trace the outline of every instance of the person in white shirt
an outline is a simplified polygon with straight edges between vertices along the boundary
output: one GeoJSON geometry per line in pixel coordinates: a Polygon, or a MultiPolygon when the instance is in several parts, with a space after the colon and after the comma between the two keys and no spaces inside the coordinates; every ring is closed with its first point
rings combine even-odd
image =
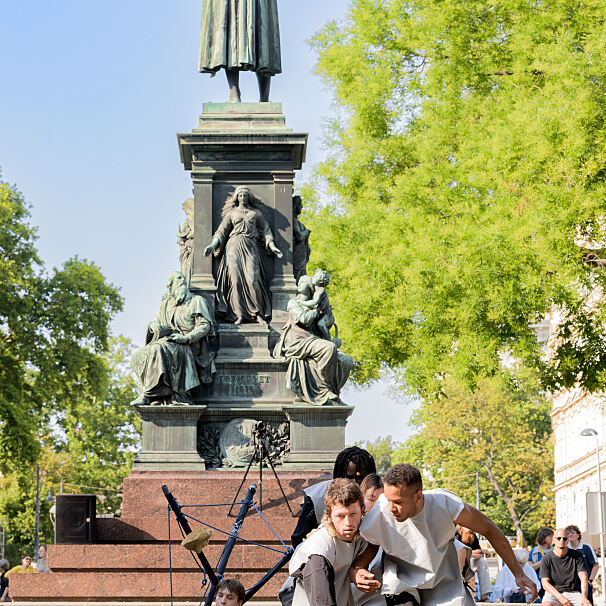
{"type": "Polygon", "coordinates": [[[355,560],[349,575],[359,589],[371,593],[380,589],[386,600],[388,606],[401,603],[401,593],[406,600],[411,594],[422,606],[473,606],[474,602],[470,594],[465,589],[454,544],[455,524],[457,523],[485,536],[514,574],[518,586],[530,594],[532,602],[537,596],[536,585],[523,571],[515,556],[507,539],[490,519],[449,491],[439,489],[423,492],[421,472],[410,464],[400,464],[391,468],[384,476],[384,493],[362,522],[360,533],[370,544],[363,554],[355,560]],[[382,584],[377,581],[367,567],[377,551],[379,545],[384,551],[382,584]]]}
{"type": "MultiPolygon", "coordinates": [[[[520,589],[516,583],[515,576],[505,564],[498,575],[492,590],[495,601],[499,601],[512,603],[526,603],[527,597],[520,589]]],[[[536,576],[533,568],[528,562],[528,552],[524,549],[515,549],[514,552],[516,559],[523,568],[523,572],[531,579],[536,579],[535,583],[538,591],[540,587],[540,581],[536,576]]]]}

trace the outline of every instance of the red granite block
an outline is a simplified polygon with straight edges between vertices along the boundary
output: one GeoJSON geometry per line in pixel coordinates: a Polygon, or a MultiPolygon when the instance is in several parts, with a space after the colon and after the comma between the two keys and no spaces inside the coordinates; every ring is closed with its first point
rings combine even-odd
{"type": "MultiPolygon", "coordinates": [[[[162,484],[166,484],[181,505],[190,505],[232,502],[243,476],[243,471],[166,472],[152,471],[133,471],[124,482],[124,494],[122,511],[124,517],[143,517],[156,516],[166,512],[167,503],[161,489],[162,484]]],[[[303,488],[318,481],[329,478],[327,474],[320,472],[302,472],[280,471],[278,475],[283,488],[292,509],[296,511],[303,496],[303,488]]],[[[262,498],[263,510],[269,513],[282,511],[287,509],[277,482],[269,470],[263,472],[262,498]]],[[[243,498],[249,485],[253,483],[260,484],[258,471],[250,472],[239,496],[243,498]]],[[[257,492],[256,501],[260,501],[260,496],[257,492]]]]}
{"type": "MultiPolygon", "coordinates": [[[[170,601],[170,575],[166,572],[99,572],[97,573],[56,573],[24,575],[11,575],[10,582],[11,595],[15,601],[51,600],[55,601],[79,601],[83,602],[96,601],[170,601]]],[[[201,583],[203,578],[201,574],[185,572],[173,573],[173,595],[176,600],[199,601],[202,594],[201,583]]],[[[286,573],[280,573],[269,581],[267,585],[255,596],[259,600],[274,600],[286,577],[286,573]]],[[[237,578],[248,588],[260,579],[261,574],[234,572],[229,578],[237,578]]]]}
{"type": "MultiPolygon", "coordinates": [[[[50,545],[48,551],[48,563],[53,572],[82,572],[139,571],[143,572],[169,570],[169,553],[168,544],[146,545],[50,545]]],[[[235,545],[228,562],[228,570],[253,571],[267,572],[282,557],[281,553],[255,546],[240,543],[235,545]]],[[[172,567],[174,571],[192,571],[199,569],[190,552],[176,542],[171,549],[172,567]]],[[[211,544],[204,549],[204,553],[213,567],[217,564],[223,544],[211,544]]]]}
{"type": "MultiPolygon", "coordinates": [[[[141,543],[159,541],[168,541],[168,524],[166,511],[162,516],[140,518],[133,517],[125,518],[97,518],[97,542],[108,543],[132,542],[141,543]]],[[[196,519],[189,521],[192,529],[197,528],[200,524],[196,520],[209,524],[217,530],[213,530],[212,542],[224,542],[227,538],[234,521],[233,517],[225,518],[226,508],[219,512],[213,512],[208,509],[186,509],[187,514],[196,519]]],[[[256,512],[252,510],[245,519],[242,529],[241,536],[249,540],[268,542],[277,541],[269,528],[256,512]]],[[[281,539],[288,544],[290,540],[290,536],[296,525],[297,521],[287,510],[277,515],[263,511],[264,517],[281,539]]],[[[175,518],[171,514],[171,539],[180,541],[182,536],[175,518]]]]}

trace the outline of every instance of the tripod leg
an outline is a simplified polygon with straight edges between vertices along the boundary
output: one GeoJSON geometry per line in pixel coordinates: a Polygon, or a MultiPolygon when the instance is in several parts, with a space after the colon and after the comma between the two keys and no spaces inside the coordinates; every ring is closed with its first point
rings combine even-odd
{"type": "Polygon", "coordinates": [[[249,463],[241,482],[226,517],[230,516],[234,506],[235,505],[239,494],[242,487],[246,480],[247,476],[248,473],[255,459],[254,454],[249,463]]]}
{"type": "Polygon", "coordinates": [[[264,440],[258,440],[259,462],[259,510],[262,511],[262,479],[263,459],[263,455],[265,448],[264,440]]]}
{"type": "Polygon", "coordinates": [[[281,483],[274,466],[271,460],[271,458],[265,447],[265,443],[262,444],[263,452],[263,456],[267,458],[272,471],[277,482],[283,497],[286,503],[292,517],[296,517],[292,510],[289,502],[286,496],[281,483]]]}

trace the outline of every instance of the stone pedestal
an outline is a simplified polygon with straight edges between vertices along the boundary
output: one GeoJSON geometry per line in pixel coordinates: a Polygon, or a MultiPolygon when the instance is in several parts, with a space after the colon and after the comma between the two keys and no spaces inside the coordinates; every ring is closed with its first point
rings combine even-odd
{"type": "Polygon", "coordinates": [[[173,406],[144,406],[136,407],[142,422],[142,444],[141,451],[134,462],[133,469],[144,470],[205,470],[205,464],[204,459],[200,457],[196,447],[198,422],[202,413],[206,410],[206,406],[202,405],[177,407],[173,406]]]}
{"type": "Polygon", "coordinates": [[[220,223],[222,208],[228,196],[239,185],[249,186],[255,195],[262,201],[261,210],[274,234],[276,246],[285,254],[281,260],[273,256],[265,259],[264,267],[272,295],[273,318],[275,322],[284,322],[287,300],[294,294],[296,285],[293,275],[293,263],[292,203],[294,171],[300,169],[305,158],[307,134],[295,133],[287,127],[280,103],[205,103],[200,118],[199,126],[190,133],[178,135],[181,160],[186,170],[191,171],[194,197],[194,236],[192,290],[205,296],[214,309],[215,280],[218,262],[213,256],[205,257],[202,251],[211,241],[214,232],[220,223]]]}
{"type": "MultiPolygon", "coordinates": [[[[213,381],[191,392],[193,406],[137,406],[142,422],[142,449],[125,484],[121,518],[97,519],[97,545],[50,545],[47,559],[53,575],[13,575],[10,584],[11,596],[22,602],[115,602],[136,604],[187,603],[199,604],[203,576],[192,558],[179,544],[182,536],[173,517],[169,518],[161,485],[166,484],[192,519],[193,529],[202,521],[215,529],[210,545],[204,550],[212,566],[216,566],[226,536],[236,516],[227,517],[229,506],[207,507],[203,506],[233,502],[256,439],[266,441],[291,509],[298,514],[304,486],[329,478],[337,455],[344,447],[345,423],[353,408],[346,406],[311,406],[297,399],[287,386],[288,363],[271,355],[287,317],[287,302],[296,292],[293,265],[292,199],[294,172],[302,167],[308,135],[295,133],[288,129],[279,103],[205,104],[198,128],[178,136],[181,159],[186,170],[191,172],[194,196],[191,290],[207,299],[215,323],[216,373],[213,381]],[[220,222],[224,202],[237,186],[247,186],[261,202],[260,208],[273,232],[276,244],[285,256],[263,256],[264,271],[272,298],[271,324],[224,325],[215,315],[217,259],[202,255],[220,222]],[[257,422],[264,421],[263,434],[258,431],[257,422]],[[174,541],[170,558],[167,542],[174,541]],[[225,469],[229,465],[241,465],[241,469],[225,469]],[[172,566],[172,589],[169,572],[172,566]]],[[[250,483],[261,484],[256,498],[273,532],[255,510],[249,511],[240,536],[278,551],[268,551],[239,541],[224,573],[250,587],[280,559],[285,548],[274,532],[288,544],[296,523],[266,462],[261,475],[255,462],[243,487],[242,499],[250,483]]],[[[288,570],[283,569],[253,598],[258,603],[274,603],[288,570]]]]}
{"type": "MultiPolygon", "coordinates": [[[[175,604],[199,604],[202,593],[203,574],[196,565],[190,553],[180,546],[181,534],[173,515],[168,517],[166,500],[161,489],[162,484],[167,485],[188,515],[215,528],[210,543],[204,550],[211,565],[216,566],[227,535],[234,521],[236,512],[227,518],[229,506],[215,507],[201,507],[213,503],[232,503],[244,473],[240,471],[171,472],[167,471],[133,471],[125,481],[122,518],[97,518],[97,545],[49,545],[47,562],[53,574],[11,576],[11,595],[15,601],[32,604],[50,602],[80,604],[85,602],[158,605],[171,603],[171,588],[169,571],[172,565],[173,580],[172,591],[175,604]],[[169,535],[172,543],[169,561],[169,535]]],[[[239,541],[231,555],[225,574],[229,578],[237,578],[247,587],[254,585],[280,558],[284,547],[253,508],[244,520],[240,536],[276,550],[272,551],[239,541]]],[[[297,520],[291,516],[270,470],[263,470],[262,502],[257,491],[257,505],[277,535],[288,545],[297,520]]],[[[281,471],[280,480],[291,507],[296,513],[304,487],[327,478],[325,473],[281,471]]],[[[277,593],[287,575],[287,569],[283,569],[252,599],[257,604],[270,603],[278,606],[277,593]]],[[[252,468],[240,496],[241,500],[250,483],[259,483],[259,473],[252,468]]],[[[193,529],[200,527],[197,521],[189,520],[193,529]]]]}

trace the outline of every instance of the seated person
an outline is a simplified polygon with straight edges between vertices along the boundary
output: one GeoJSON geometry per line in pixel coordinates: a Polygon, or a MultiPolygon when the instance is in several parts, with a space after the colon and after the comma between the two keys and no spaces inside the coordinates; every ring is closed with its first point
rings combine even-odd
{"type": "Polygon", "coordinates": [[[217,584],[216,599],[216,606],[242,606],[245,599],[245,590],[242,584],[238,580],[232,579],[223,579],[217,584]]]}
{"type": "Polygon", "coordinates": [[[542,585],[545,592],[542,602],[544,604],[554,604],[558,606],[592,606],[588,598],[588,573],[585,566],[582,554],[576,550],[567,548],[568,537],[564,529],[560,528],[555,531],[553,549],[544,556],[541,561],[540,574],[542,585]]]}
{"type": "MultiPolygon", "coordinates": [[[[497,577],[493,590],[493,596],[496,601],[514,603],[526,603],[530,596],[525,595],[517,585],[513,574],[507,566],[504,564],[497,577]]],[[[524,549],[515,549],[514,553],[517,560],[523,568],[524,573],[530,578],[534,580],[534,569],[528,562],[528,552],[524,549]]],[[[538,579],[536,580],[537,592],[540,587],[540,583],[538,579]]]]}
{"type": "Polygon", "coordinates": [[[32,558],[26,554],[22,554],[22,561],[21,565],[17,565],[11,568],[6,574],[7,577],[12,574],[25,573],[35,573],[36,571],[32,564],[32,558]]]}
{"type": "Polygon", "coordinates": [[[470,529],[457,524],[457,531],[454,537],[471,549],[470,568],[477,577],[478,582],[473,584],[476,589],[475,593],[481,602],[487,601],[488,597],[492,590],[492,586],[488,566],[488,562],[484,556],[489,552],[482,549],[477,535],[470,529]]]}
{"type": "Polygon", "coordinates": [[[290,562],[289,569],[291,575],[295,580],[295,589],[291,606],[354,606],[349,575],[349,570],[355,558],[365,550],[368,544],[359,534],[359,528],[364,510],[364,498],[357,484],[351,480],[340,478],[330,482],[325,495],[325,510],[321,526],[299,545],[290,562]]]}

